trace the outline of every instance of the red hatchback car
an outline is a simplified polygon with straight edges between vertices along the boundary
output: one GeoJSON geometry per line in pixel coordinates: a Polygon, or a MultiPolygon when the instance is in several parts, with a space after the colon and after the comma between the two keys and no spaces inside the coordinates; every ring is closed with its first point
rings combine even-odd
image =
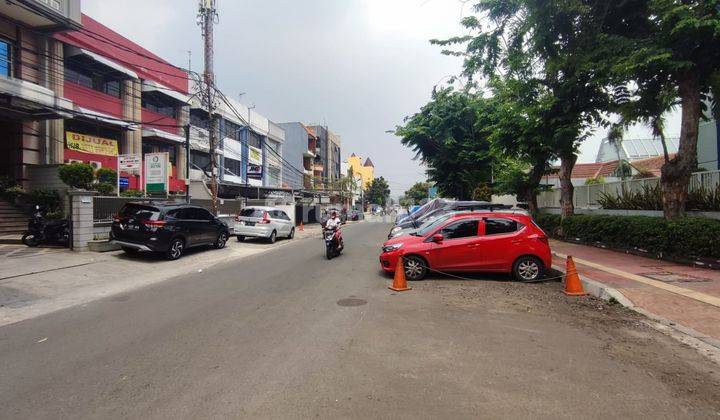
{"type": "Polygon", "coordinates": [[[552,262],[551,252],[546,234],[539,228],[527,213],[504,212],[483,212],[459,214],[426,226],[414,233],[392,239],[384,243],[380,257],[381,268],[387,272],[394,273],[400,255],[404,257],[405,272],[408,280],[422,280],[431,269],[443,272],[490,272],[511,273],[520,281],[532,281],[541,278],[552,262]]]}

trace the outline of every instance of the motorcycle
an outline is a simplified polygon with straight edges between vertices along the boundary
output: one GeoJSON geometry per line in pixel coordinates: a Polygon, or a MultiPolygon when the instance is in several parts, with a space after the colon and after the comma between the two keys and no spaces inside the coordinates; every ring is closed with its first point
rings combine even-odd
{"type": "Polygon", "coordinates": [[[328,260],[340,255],[344,247],[342,241],[341,233],[339,228],[332,229],[324,229],[324,238],[326,246],[326,256],[328,260]]]}
{"type": "Polygon", "coordinates": [[[36,210],[32,217],[28,223],[28,230],[22,237],[22,242],[29,247],[35,247],[44,243],[50,243],[68,246],[70,234],[69,224],[67,220],[46,221],[44,218],[39,206],[36,206],[36,210]]]}

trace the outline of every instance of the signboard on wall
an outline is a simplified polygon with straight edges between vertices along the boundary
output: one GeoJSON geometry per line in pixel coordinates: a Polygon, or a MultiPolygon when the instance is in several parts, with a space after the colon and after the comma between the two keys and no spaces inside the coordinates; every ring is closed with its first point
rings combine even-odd
{"type": "Polygon", "coordinates": [[[263,169],[261,165],[252,164],[248,164],[247,173],[247,177],[251,179],[262,179],[263,173],[263,169]]]}
{"type": "Polygon", "coordinates": [[[169,153],[165,152],[159,153],[149,153],[145,154],[145,190],[149,193],[165,193],[169,191],[169,153]]]}
{"type": "Polygon", "coordinates": [[[249,163],[257,165],[262,165],[262,151],[259,149],[252,146],[248,146],[249,150],[249,163]]]}
{"type": "Polygon", "coordinates": [[[68,149],[86,153],[109,156],[118,156],[118,143],[116,140],[92,136],[68,131],[66,134],[66,141],[68,149]]]}

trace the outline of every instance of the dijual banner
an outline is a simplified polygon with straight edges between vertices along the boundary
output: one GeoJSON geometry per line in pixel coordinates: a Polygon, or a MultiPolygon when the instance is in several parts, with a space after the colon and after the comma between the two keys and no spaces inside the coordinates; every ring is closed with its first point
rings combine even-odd
{"type": "Polygon", "coordinates": [[[66,132],[66,138],[68,150],[69,149],[87,153],[109,156],[118,156],[118,142],[115,140],[76,133],[74,132],[66,132]]]}

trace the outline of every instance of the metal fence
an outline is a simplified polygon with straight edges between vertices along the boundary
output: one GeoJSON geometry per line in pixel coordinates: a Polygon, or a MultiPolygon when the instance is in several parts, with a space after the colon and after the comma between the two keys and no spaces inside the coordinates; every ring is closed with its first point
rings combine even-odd
{"type": "MultiPolygon", "coordinates": [[[[658,186],[660,182],[660,178],[645,178],[643,179],[634,179],[609,183],[575,186],[574,193],[574,206],[577,208],[600,208],[598,200],[604,195],[619,196],[623,191],[632,192],[638,192],[646,188],[658,186]]],[[[690,191],[694,191],[703,189],[710,190],[715,189],[720,183],[720,170],[715,171],[699,172],[693,174],[691,178],[689,187],[690,191]]],[[[560,201],[561,193],[560,188],[538,193],[538,206],[541,208],[556,208],[561,207],[560,201]]]]}
{"type": "MultiPolygon", "coordinates": [[[[94,199],[93,218],[95,222],[109,221],[112,220],[113,215],[119,213],[122,206],[129,202],[137,201],[154,202],[176,202],[180,204],[185,202],[184,198],[168,199],[156,199],[123,197],[116,197],[96,196],[94,199]]],[[[242,199],[238,200],[219,199],[217,202],[219,215],[233,215],[238,214],[245,205],[245,200],[242,199]]],[[[211,210],[212,210],[212,200],[191,199],[191,204],[211,210]]]]}

